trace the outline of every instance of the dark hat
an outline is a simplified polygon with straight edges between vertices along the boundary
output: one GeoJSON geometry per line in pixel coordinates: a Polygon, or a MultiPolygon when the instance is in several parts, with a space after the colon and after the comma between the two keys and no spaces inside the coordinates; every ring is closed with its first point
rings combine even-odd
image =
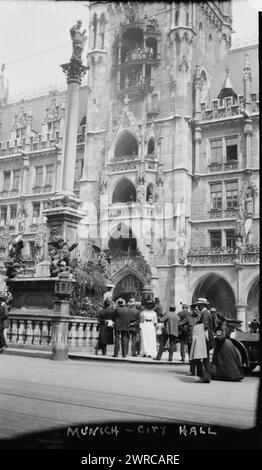
{"type": "Polygon", "coordinates": [[[176,310],[176,306],[174,305],[170,305],[169,310],[171,311],[175,311],[176,310]]]}
{"type": "Polygon", "coordinates": [[[117,302],[118,306],[124,306],[125,304],[125,300],[122,298],[118,298],[117,302]]]}

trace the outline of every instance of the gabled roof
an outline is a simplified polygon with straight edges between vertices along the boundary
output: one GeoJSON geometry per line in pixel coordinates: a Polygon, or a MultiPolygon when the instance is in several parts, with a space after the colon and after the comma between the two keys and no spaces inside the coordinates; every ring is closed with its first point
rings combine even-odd
{"type": "Polygon", "coordinates": [[[249,60],[251,68],[251,73],[252,79],[251,88],[253,93],[259,93],[259,72],[258,49],[258,45],[251,46],[243,47],[236,49],[230,50],[227,57],[225,57],[222,61],[218,63],[217,68],[215,69],[208,94],[210,100],[217,99],[218,95],[225,84],[225,71],[229,66],[230,70],[230,83],[233,90],[237,95],[243,95],[243,70],[245,58],[245,54],[249,53],[249,60]]]}
{"type": "Polygon", "coordinates": [[[226,76],[224,82],[220,91],[217,97],[219,99],[223,99],[227,97],[230,97],[237,98],[237,96],[234,90],[233,89],[229,75],[229,68],[227,68],[226,71],[226,76]]]}

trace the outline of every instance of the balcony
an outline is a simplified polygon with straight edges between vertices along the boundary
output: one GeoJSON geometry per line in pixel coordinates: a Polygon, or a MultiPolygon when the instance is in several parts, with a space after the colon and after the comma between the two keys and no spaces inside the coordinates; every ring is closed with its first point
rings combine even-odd
{"type": "Polygon", "coordinates": [[[144,63],[150,65],[156,65],[159,63],[160,59],[160,54],[152,50],[151,51],[148,47],[143,49],[139,48],[132,51],[128,51],[126,54],[125,60],[120,64],[118,66],[119,69],[122,70],[128,69],[131,65],[132,69],[134,65],[139,65],[144,63]]]}
{"type": "Polygon", "coordinates": [[[48,193],[53,192],[53,186],[48,184],[44,186],[36,186],[32,188],[32,194],[48,193]]]}
{"type": "Polygon", "coordinates": [[[156,210],[155,205],[147,203],[142,204],[134,202],[128,203],[120,203],[112,204],[105,213],[107,214],[109,219],[114,219],[120,217],[120,218],[139,217],[155,217],[155,212],[156,210]]]}
{"type": "Polygon", "coordinates": [[[140,161],[137,155],[126,155],[119,157],[110,163],[107,164],[108,172],[116,172],[121,171],[136,170],[140,161]]]}
{"type": "Polygon", "coordinates": [[[13,189],[11,190],[2,190],[0,193],[1,199],[13,197],[17,197],[19,194],[19,190],[17,189],[13,189]]]}
{"type": "Polygon", "coordinates": [[[208,173],[215,173],[227,171],[234,171],[239,169],[239,165],[238,160],[231,160],[233,161],[228,161],[221,163],[212,163],[209,165],[208,166],[208,173]]]}
{"type": "Polygon", "coordinates": [[[153,79],[149,77],[132,77],[127,80],[123,79],[121,84],[119,94],[119,98],[123,98],[126,94],[127,95],[134,98],[137,97],[142,97],[148,93],[153,91],[154,83],[153,79]]]}
{"type": "Polygon", "coordinates": [[[228,208],[224,209],[211,209],[209,210],[207,215],[208,217],[208,219],[218,219],[233,218],[237,218],[239,215],[239,209],[237,208],[228,208]]]}
{"type": "Polygon", "coordinates": [[[247,245],[244,249],[241,257],[234,249],[224,248],[226,247],[213,250],[207,247],[201,247],[194,249],[189,250],[187,256],[187,260],[190,265],[201,265],[199,266],[207,265],[220,264],[224,265],[253,264],[259,264],[260,260],[260,247],[257,245],[247,245]]]}

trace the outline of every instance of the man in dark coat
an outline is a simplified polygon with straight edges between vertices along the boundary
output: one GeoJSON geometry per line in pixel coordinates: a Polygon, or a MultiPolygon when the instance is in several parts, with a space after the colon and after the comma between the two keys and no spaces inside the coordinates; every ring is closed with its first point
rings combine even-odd
{"type": "MultiPolygon", "coordinates": [[[[196,325],[199,318],[200,312],[198,306],[199,305],[191,305],[192,311],[193,312],[189,315],[188,320],[187,344],[188,350],[188,354],[190,357],[190,353],[192,345],[193,329],[195,325],[196,325]]],[[[200,360],[190,360],[189,362],[190,366],[190,370],[186,375],[190,376],[195,375],[195,368],[197,368],[197,375],[199,375],[200,376],[202,371],[201,364],[200,360]]]]}
{"type": "Polygon", "coordinates": [[[179,321],[178,332],[180,344],[180,349],[181,359],[184,364],[185,360],[186,348],[188,344],[188,338],[189,318],[190,314],[188,310],[190,306],[186,304],[182,304],[182,309],[179,313],[178,311],[179,321]]]}
{"type": "Polygon", "coordinates": [[[130,328],[129,330],[131,334],[131,346],[132,356],[137,356],[140,352],[140,347],[141,343],[140,336],[140,313],[138,309],[136,307],[136,303],[134,298],[131,298],[128,304],[130,308],[133,312],[134,318],[130,323],[130,328]]]}
{"type": "Polygon", "coordinates": [[[107,344],[113,344],[114,341],[113,336],[113,323],[115,319],[116,311],[115,313],[115,308],[112,307],[109,299],[104,299],[104,307],[99,313],[97,318],[100,324],[98,343],[96,350],[96,354],[99,348],[101,349],[103,355],[106,355],[107,349],[107,344]]]}
{"type": "Polygon", "coordinates": [[[169,306],[169,312],[166,313],[161,317],[160,322],[165,324],[164,325],[160,339],[160,343],[158,352],[155,360],[160,360],[162,356],[166,342],[169,340],[169,356],[168,360],[171,362],[173,358],[173,353],[175,349],[175,345],[178,340],[178,330],[179,318],[176,312],[176,306],[169,306]]]}
{"type": "Polygon", "coordinates": [[[159,323],[161,316],[162,318],[163,312],[163,308],[161,304],[160,305],[160,301],[159,297],[155,297],[155,307],[154,309],[157,315],[157,319],[159,323]]]}
{"type": "Polygon", "coordinates": [[[135,320],[135,316],[134,309],[129,308],[125,304],[125,299],[119,298],[117,302],[116,312],[115,317],[115,340],[114,357],[118,357],[119,350],[120,344],[120,340],[121,338],[121,343],[122,357],[126,357],[128,353],[129,340],[130,336],[129,329],[130,331],[130,322],[135,320]]]}
{"type": "Polygon", "coordinates": [[[203,323],[206,336],[207,358],[202,359],[202,376],[200,380],[201,383],[210,383],[211,379],[211,375],[210,358],[209,359],[210,352],[215,346],[214,334],[213,329],[213,319],[207,307],[210,303],[204,298],[199,298],[196,302],[200,310],[200,316],[197,322],[198,324],[203,323]]]}

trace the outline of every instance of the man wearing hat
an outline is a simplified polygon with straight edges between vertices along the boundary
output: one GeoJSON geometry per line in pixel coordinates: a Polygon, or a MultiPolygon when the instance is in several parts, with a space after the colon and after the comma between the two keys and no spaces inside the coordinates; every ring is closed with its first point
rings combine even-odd
{"type": "Polygon", "coordinates": [[[185,355],[186,349],[188,342],[188,338],[189,318],[190,314],[188,310],[190,306],[186,304],[182,304],[182,309],[179,313],[178,311],[179,320],[178,333],[180,344],[180,349],[181,359],[184,364],[185,360],[185,355]]]}
{"type": "MultiPolygon", "coordinates": [[[[191,346],[192,348],[193,334],[193,330],[195,325],[196,325],[199,318],[200,313],[198,305],[192,304],[191,307],[192,313],[189,315],[188,320],[187,344],[188,350],[188,354],[190,357],[191,346]]],[[[185,375],[191,376],[195,375],[195,369],[197,369],[197,375],[201,376],[202,374],[202,369],[200,360],[195,359],[194,359],[189,360],[190,367],[190,371],[185,375]]]]}
{"type": "Polygon", "coordinates": [[[140,351],[141,342],[140,335],[140,313],[138,309],[136,307],[136,302],[134,298],[130,298],[128,304],[131,310],[133,311],[134,319],[131,320],[130,324],[130,328],[129,330],[131,334],[131,346],[132,356],[136,356],[139,355],[140,351]]]}
{"type": "Polygon", "coordinates": [[[213,326],[213,332],[215,332],[218,326],[218,322],[217,311],[215,307],[211,307],[210,309],[210,313],[212,318],[213,326]]]}
{"type": "Polygon", "coordinates": [[[106,355],[107,351],[107,344],[114,344],[113,333],[113,327],[115,316],[115,309],[111,306],[111,302],[107,297],[104,301],[103,308],[99,313],[97,318],[100,324],[98,342],[96,350],[96,355],[99,349],[103,350],[102,351],[102,355],[106,355]]]}
{"type": "Polygon", "coordinates": [[[209,355],[211,350],[214,349],[215,345],[213,326],[213,320],[210,312],[207,307],[210,303],[204,298],[198,298],[195,304],[199,306],[200,312],[200,316],[196,324],[203,324],[206,338],[207,357],[202,359],[202,376],[200,380],[201,383],[210,383],[211,379],[211,371],[209,355]]]}
{"type": "Polygon", "coordinates": [[[161,316],[162,318],[163,313],[163,309],[161,303],[160,305],[160,301],[159,297],[155,297],[155,307],[154,309],[157,315],[157,320],[160,321],[161,316]]]}
{"type": "Polygon", "coordinates": [[[120,344],[120,340],[121,338],[121,343],[122,357],[126,357],[128,353],[129,339],[130,335],[129,331],[130,327],[130,322],[135,320],[135,315],[134,310],[127,306],[125,301],[122,297],[117,300],[117,305],[115,313],[115,338],[114,357],[118,357],[119,350],[120,344]]]}
{"type": "Polygon", "coordinates": [[[176,306],[172,305],[169,308],[169,312],[166,313],[161,317],[160,322],[164,324],[164,326],[162,330],[162,334],[160,338],[160,343],[158,353],[155,360],[161,360],[162,355],[166,344],[167,340],[169,340],[169,356],[168,360],[171,362],[173,358],[173,353],[175,349],[175,345],[178,340],[178,331],[179,317],[176,311],[176,306]]]}

